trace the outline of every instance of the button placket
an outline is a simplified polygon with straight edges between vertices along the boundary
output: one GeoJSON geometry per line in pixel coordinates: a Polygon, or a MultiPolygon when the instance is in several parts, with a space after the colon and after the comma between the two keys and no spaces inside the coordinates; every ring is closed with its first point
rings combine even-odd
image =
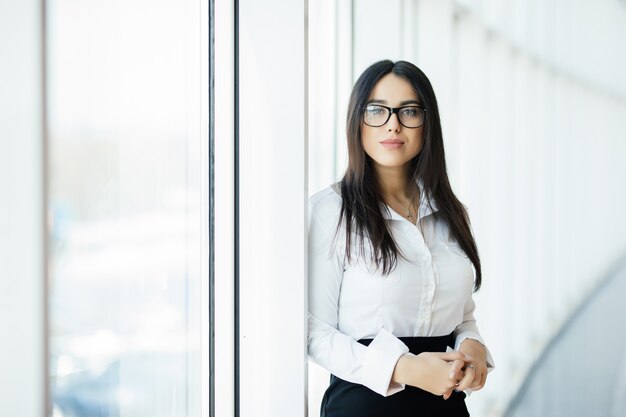
{"type": "Polygon", "coordinates": [[[432,319],[432,304],[435,290],[434,279],[432,268],[432,256],[423,236],[418,227],[405,219],[401,219],[402,223],[400,229],[403,233],[407,243],[414,248],[415,260],[421,271],[420,275],[424,277],[420,287],[418,318],[419,321],[417,327],[419,333],[425,335],[430,327],[432,319]]]}
{"type": "Polygon", "coordinates": [[[429,271],[425,274],[427,278],[424,280],[423,291],[421,302],[423,322],[423,331],[426,332],[429,328],[431,323],[432,315],[432,307],[434,298],[435,290],[434,274],[431,268],[427,268],[429,271]]]}
{"type": "Polygon", "coordinates": [[[419,240],[423,247],[423,251],[421,255],[422,267],[422,276],[424,276],[420,300],[420,324],[419,326],[421,334],[426,335],[431,326],[432,316],[432,309],[435,291],[435,280],[433,268],[432,257],[423,237],[421,233],[416,228],[415,233],[419,236],[419,240]]]}
{"type": "Polygon", "coordinates": [[[405,221],[406,224],[403,225],[403,229],[408,236],[408,242],[415,242],[415,246],[419,253],[421,250],[422,254],[420,258],[423,262],[430,259],[430,253],[428,247],[422,234],[419,230],[415,225],[411,225],[408,221],[405,221]]]}

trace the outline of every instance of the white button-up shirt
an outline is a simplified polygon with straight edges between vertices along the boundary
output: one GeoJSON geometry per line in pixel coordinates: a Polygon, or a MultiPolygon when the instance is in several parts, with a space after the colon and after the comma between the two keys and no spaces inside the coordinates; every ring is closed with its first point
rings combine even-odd
{"type": "MultiPolygon", "coordinates": [[[[407,259],[398,256],[396,268],[386,277],[379,270],[375,271],[372,263],[358,256],[359,250],[358,240],[352,239],[352,261],[344,264],[345,242],[345,228],[343,224],[333,242],[342,202],[338,182],[309,198],[309,280],[308,353],[313,361],[343,380],[361,384],[384,396],[391,395],[404,389],[404,385],[390,382],[397,361],[409,348],[397,337],[418,336],[442,336],[454,332],[456,350],[464,339],[471,338],[485,344],[479,333],[474,316],[475,304],[472,297],[474,274],[472,263],[450,234],[446,223],[432,214],[438,209],[433,201],[429,207],[427,196],[420,192],[418,223],[422,225],[423,235],[418,227],[389,208],[383,215],[395,242],[407,259]],[[363,338],[374,338],[368,347],[356,341],[363,338]]],[[[487,349],[487,364],[489,372],[495,366],[487,349]]],[[[365,242],[365,254],[371,253],[369,242],[365,242]]]]}

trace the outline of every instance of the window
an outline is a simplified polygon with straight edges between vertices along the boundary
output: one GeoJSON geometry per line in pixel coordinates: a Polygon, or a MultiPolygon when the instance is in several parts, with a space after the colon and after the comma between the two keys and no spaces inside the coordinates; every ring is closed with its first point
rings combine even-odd
{"type": "Polygon", "coordinates": [[[151,416],[155,417],[200,416],[203,395],[202,358],[206,354],[206,293],[207,213],[206,194],[207,180],[207,91],[206,44],[202,36],[208,23],[199,1],[127,2],[87,2],[60,0],[47,3],[47,66],[49,274],[49,367],[51,399],[54,417],[93,416],[151,416]]]}

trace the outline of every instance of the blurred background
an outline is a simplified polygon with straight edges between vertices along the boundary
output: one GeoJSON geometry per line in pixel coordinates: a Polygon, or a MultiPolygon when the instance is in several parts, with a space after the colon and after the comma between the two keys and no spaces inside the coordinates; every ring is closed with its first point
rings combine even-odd
{"type": "MultiPolygon", "coordinates": [[[[626,416],[624,374],[626,363],[625,337],[611,334],[625,328],[616,317],[626,315],[620,299],[606,300],[597,292],[623,281],[626,250],[626,202],[624,187],[626,173],[626,1],[497,0],[418,1],[322,0],[309,2],[309,190],[311,194],[342,178],[347,162],[345,126],[348,99],[354,81],[367,66],[380,59],[407,60],[421,68],[431,80],[440,108],[448,170],[453,190],[469,210],[483,266],[484,287],[476,294],[477,322],[497,365],[484,389],[466,399],[472,415],[549,416],[626,416]],[[596,313],[582,324],[580,310],[594,304],[611,305],[605,314],[596,313]],[[561,333],[568,324],[580,337],[568,338],[561,333]]],[[[316,415],[329,376],[311,363],[310,382],[310,415],[316,415]]]]}
{"type": "Polygon", "coordinates": [[[9,416],[97,417],[140,416],[229,416],[274,417],[317,416],[329,374],[306,359],[306,203],[309,196],[341,178],[347,164],[345,125],[348,98],[355,79],[371,63],[383,59],[412,61],[430,77],[439,103],[449,175],[455,193],[468,208],[483,265],[483,287],[476,295],[478,324],[497,365],[484,388],[466,400],[472,416],[625,416],[626,408],[626,330],[624,326],[626,283],[626,4],[621,0],[311,0],[300,2],[281,0],[144,1],[4,0],[0,4],[0,320],[0,413],[9,416]]]}

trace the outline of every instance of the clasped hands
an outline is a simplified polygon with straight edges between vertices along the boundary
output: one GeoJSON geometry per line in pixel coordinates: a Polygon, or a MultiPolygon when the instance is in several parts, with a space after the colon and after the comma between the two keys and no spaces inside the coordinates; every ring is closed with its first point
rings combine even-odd
{"type": "MultiPolygon", "coordinates": [[[[482,389],[486,381],[487,374],[486,357],[486,349],[482,344],[473,339],[465,339],[461,344],[458,352],[464,356],[453,360],[449,374],[449,378],[456,383],[454,389],[461,391],[469,389],[474,391],[482,389]]],[[[444,401],[448,399],[452,393],[452,389],[443,394],[444,401]]]]}
{"type": "Polygon", "coordinates": [[[458,351],[444,352],[424,352],[418,355],[410,356],[406,355],[401,357],[397,364],[392,378],[397,382],[415,386],[437,395],[442,395],[445,401],[451,396],[453,390],[463,391],[467,389],[478,390],[484,386],[487,374],[486,359],[486,349],[481,343],[472,339],[465,339],[461,344],[458,351]]]}

